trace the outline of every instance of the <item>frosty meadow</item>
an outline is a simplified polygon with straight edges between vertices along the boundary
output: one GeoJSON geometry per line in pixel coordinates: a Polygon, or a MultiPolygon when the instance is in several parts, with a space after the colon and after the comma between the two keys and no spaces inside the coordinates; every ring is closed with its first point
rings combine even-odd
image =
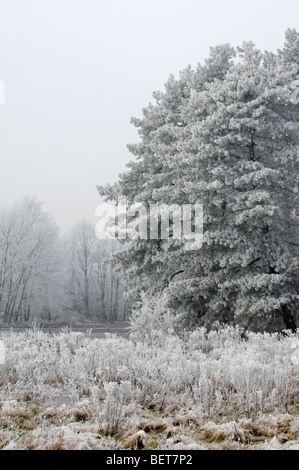
{"type": "Polygon", "coordinates": [[[3,341],[1,339],[0,341],[0,366],[5,364],[5,346],[3,341]]]}
{"type": "Polygon", "coordinates": [[[0,370],[0,449],[23,450],[123,450],[127,449],[170,450],[188,450],[298,449],[299,435],[298,395],[299,373],[299,339],[294,335],[262,334],[248,333],[245,341],[241,329],[227,326],[209,331],[203,327],[190,332],[167,333],[152,328],[149,334],[141,328],[126,339],[109,334],[104,338],[91,338],[89,332],[77,333],[65,329],[57,334],[49,334],[36,327],[20,333],[1,332],[0,337],[5,342],[7,358],[5,368],[0,370]]]}

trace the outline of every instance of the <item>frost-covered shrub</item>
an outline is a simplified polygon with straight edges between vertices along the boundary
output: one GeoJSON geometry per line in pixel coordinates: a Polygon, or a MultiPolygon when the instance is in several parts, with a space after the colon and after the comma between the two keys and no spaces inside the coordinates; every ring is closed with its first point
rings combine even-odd
{"type": "Polygon", "coordinates": [[[141,340],[145,339],[150,340],[155,338],[161,332],[165,334],[173,330],[174,322],[174,317],[168,306],[168,298],[166,294],[163,294],[154,298],[144,295],[142,297],[141,301],[132,313],[130,318],[131,336],[137,340],[141,340]]]}
{"type": "Polygon", "coordinates": [[[104,413],[106,429],[107,434],[113,435],[120,431],[123,423],[124,413],[124,408],[131,386],[130,382],[125,381],[120,383],[114,382],[105,383],[104,386],[105,393],[106,395],[104,405],[104,413]]]}
{"type": "Polygon", "coordinates": [[[234,346],[234,347],[242,342],[243,329],[227,325],[223,326],[216,322],[215,322],[212,329],[209,332],[206,327],[197,328],[189,334],[188,339],[190,346],[199,349],[203,352],[207,353],[210,351],[217,349],[222,349],[234,346]]]}

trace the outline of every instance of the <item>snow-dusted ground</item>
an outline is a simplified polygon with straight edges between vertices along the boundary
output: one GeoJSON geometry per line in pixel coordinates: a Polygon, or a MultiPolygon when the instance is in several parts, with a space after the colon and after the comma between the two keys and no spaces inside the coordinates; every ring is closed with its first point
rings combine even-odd
{"type": "Polygon", "coordinates": [[[158,333],[146,342],[135,339],[122,338],[107,334],[105,338],[91,338],[89,333],[63,331],[52,335],[33,328],[21,333],[3,332],[0,336],[5,345],[6,363],[0,370],[0,448],[5,449],[195,449],[237,449],[248,448],[271,449],[299,449],[299,339],[293,336],[282,338],[276,335],[249,334],[247,340],[243,340],[238,329],[228,328],[208,333],[202,328],[181,338],[171,335],[165,336],[158,333]]]}

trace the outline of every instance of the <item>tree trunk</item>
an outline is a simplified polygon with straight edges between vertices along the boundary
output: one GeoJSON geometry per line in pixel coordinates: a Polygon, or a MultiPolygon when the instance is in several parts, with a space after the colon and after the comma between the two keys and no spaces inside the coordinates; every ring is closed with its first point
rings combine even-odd
{"type": "Polygon", "coordinates": [[[287,330],[291,330],[293,332],[291,333],[296,333],[297,329],[296,323],[294,318],[293,315],[289,309],[287,305],[283,305],[282,308],[283,322],[284,320],[285,325],[287,330]]]}

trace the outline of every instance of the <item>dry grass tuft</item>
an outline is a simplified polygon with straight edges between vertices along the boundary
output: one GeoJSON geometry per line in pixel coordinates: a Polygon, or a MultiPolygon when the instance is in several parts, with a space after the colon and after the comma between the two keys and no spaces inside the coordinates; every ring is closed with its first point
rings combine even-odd
{"type": "Polygon", "coordinates": [[[124,442],[124,448],[126,449],[137,450],[144,449],[146,446],[147,442],[147,438],[146,434],[144,430],[140,430],[133,435],[124,442]]]}

